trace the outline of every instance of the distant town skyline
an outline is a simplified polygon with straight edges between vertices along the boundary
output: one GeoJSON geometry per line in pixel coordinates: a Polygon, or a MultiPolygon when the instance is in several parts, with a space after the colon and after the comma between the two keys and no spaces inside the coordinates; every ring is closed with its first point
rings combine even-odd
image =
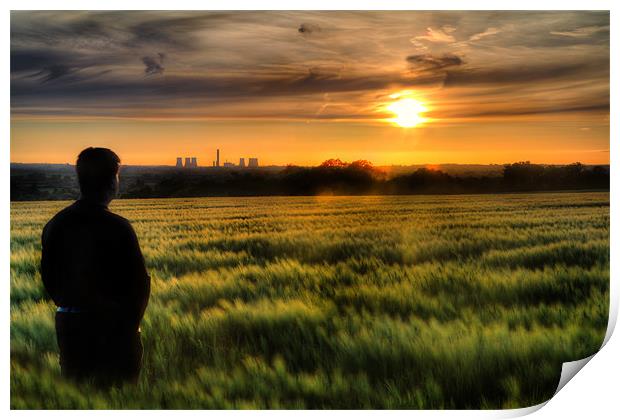
{"type": "Polygon", "coordinates": [[[238,163],[239,157],[259,157],[261,166],[294,164],[315,166],[332,157],[348,161],[366,159],[377,165],[439,164],[444,163],[487,164],[529,160],[534,163],[562,164],[580,161],[589,164],[609,164],[609,12],[527,11],[267,12],[106,11],[102,12],[49,11],[15,11],[11,15],[11,162],[71,163],[85,146],[110,147],[129,165],[174,165],[176,156],[191,156],[208,167],[217,147],[225,151],[220,160],[238,163]]]}

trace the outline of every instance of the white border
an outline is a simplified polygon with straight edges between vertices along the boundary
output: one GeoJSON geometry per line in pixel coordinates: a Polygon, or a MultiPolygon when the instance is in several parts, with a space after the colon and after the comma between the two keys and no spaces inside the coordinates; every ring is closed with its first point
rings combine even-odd
{"type": "MultiPolygon", "coordinates": [[[[617,122],[620,118],[616,104],[619,66],[617,37],[619,20],[617,3],[611,0],[565,1],[525,0],[434,0],[430,1],[383,0],[379,2],[368,0],[347,1],[323,0],[300,0],[293,2],[268,0],[260,1],[227,0],[209,1],[184,0],[166,1],[154,0],[148,1],[110,0],[103,2],[72,0],[43,1],[27,0],[17,1],[9,0],[1,21],[3,30],[2,78],[4,98],[2,105],[4,109],[2,155],[2,181],[0,187],[5,201],[2,208],[3,252],[0,269],[4,276],[4,292],[1,297],[5,315],[1,331],[6,339],[1,347],[3,362],[1,366],[2,406],[7,411],[10,405],[9,366],[9,254],[10,213],[9,198],[10,174],[10,102],[8,93],[10,89],[9,56],[10,44],[10,10],[45,10],[49,9],[72,10],[90,9],[95,10],[230,10],[240,9],[253,10],[443,10],[611,10],[611,106],[610,158],[613,163],[618,162],[618,149],[611,139],[620,139],[620,134],[617,122]]],[[[609,331],[605,340],[609,340],[601,352],[577,374],[577,379],[571,381],[540,410],[531,417],[542,419],[571,418],[611,418],[618,410],[617,383],[618,385],[620,342],[609,331]]],[[[332,418],[351,415],[361,420],[370,419],[379,414],[375,411],[357,411],[344,413],[332,411],[315,412],[311,411],[213,411],[206,413],[200,411],[166,412],[148,411],[145,415],[157,419],[171,415],[192,418],[207,416],[216,418],[280,418],[291,416],[315,420],[315,416],[332,418]]],[[[385,411],[379,415],[397,418],[471,418],[475,419],[512,417],[525,414],[533,409],[497,411],[385,411]]],[[[106,411],[82,412],[45,412],[11,411],[10,416],[27,418],[40,415],[50,418],[80,418],[84,416],[108,418],[112,413],[106,411]]],[[[615,325],[618,309],[618,279],[615,261],[619,261],[618,249],[611,247],[612,299],[610,310],[610,326],[615,325]]],[[[617,169],[612,163],[611,209],[617,209],[619,183],[613,182],[617,169]]],[[[612,244],[619,238],[614,215],[612,210],[611,237],[612,244]]],[[[128,418],[135,417],[136,413],[121,410],[112,415],[128,418]]]]}

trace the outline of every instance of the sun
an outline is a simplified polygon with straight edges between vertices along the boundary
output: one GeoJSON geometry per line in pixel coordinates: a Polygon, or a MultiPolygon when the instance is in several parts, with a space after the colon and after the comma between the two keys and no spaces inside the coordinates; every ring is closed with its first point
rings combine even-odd
{"type": "Polygon", "coordinates": [[[396,101],[387,106],[385,109],[395,114],[395,117],[388,120],[399,126],[405,128],[415,127],[429,120],[421,115],[422,114],[428,111],[427,107],[419,100],[411,98],[404,98],[396,101]]]}

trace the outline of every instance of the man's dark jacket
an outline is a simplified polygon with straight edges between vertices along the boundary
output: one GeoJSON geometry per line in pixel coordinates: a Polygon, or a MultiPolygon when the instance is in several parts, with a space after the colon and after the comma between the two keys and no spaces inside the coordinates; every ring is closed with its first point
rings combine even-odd
{"type": "Polygon", "coordinates": [[[77,377],[86,377],[106,374],[136,378],[139,372],[142,350],[139,334],[139,325],[147,305],[150,291],[150,278],[147,273],[137,237],[130,223],[124,218],[109,211],[105,205],[84,199],[80,199],[54,216],[44,228],[42,236],[41,277],[47,291],[56,305],[66,311],[56,313],[56,326],[61,365],[64,374],[77,377]]]}

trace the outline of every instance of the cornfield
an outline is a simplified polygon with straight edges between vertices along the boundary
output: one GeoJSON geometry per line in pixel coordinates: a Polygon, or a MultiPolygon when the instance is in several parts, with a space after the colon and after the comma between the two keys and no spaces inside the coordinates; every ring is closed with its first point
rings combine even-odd
{"type": "Polygon", "coordinates": [[[609,298],[609,193],[549,193],[533,194],[440,196],[280,197],[115,200],[110,209],[129,219],[137,232],[152,281],[152,295],[141,327],[145,350],[140,384],[101,391],[87,384],[79,386],[60,378],[54,326],[54,305],[45,294],[38,271],[41,229],[48,219],[70,202],[15,202],[11,204],[11,408],[287,408],[513,408],[534,405],[551,398],[557,386],[562,363],[591,355],[600,347],[607,327],[609,298]]]}

